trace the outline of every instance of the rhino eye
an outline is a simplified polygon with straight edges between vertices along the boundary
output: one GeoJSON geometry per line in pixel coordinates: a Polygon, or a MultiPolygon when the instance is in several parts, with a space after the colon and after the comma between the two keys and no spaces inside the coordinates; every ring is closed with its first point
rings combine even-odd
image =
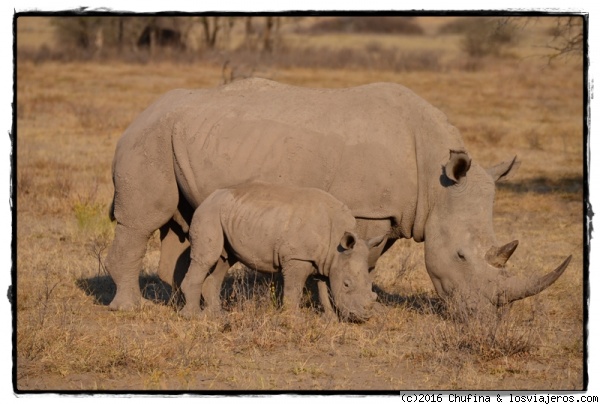
{"type": "Polygon", "coordinates": [[[347,279],[345,280],[344,280],[343,284],[344,288],[349,289],[351,285],[351,282],[347,279]]]}
{"type": "Polygon", "coordinates": [[[466,258],[464,254],[460,249],[458,252],[457,250],[457,257],[462,261],[466,261],[466,258]]]}

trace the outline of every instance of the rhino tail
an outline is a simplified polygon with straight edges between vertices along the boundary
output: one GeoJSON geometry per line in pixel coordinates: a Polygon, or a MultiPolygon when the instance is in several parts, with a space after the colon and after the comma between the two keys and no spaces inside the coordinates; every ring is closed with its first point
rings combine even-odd
{"type": "Polygon", "coordinates": [[[114,212],[114,197],[110,204],[108,214],[111,221],[115,221],[116,220],[114,212]]]}
{"type": "Polygon", "coordinates": [[[189,233],[189,226],[187,222],[182,215],[182,214],[179,209],[175,211],[175,212],[172,219],[181,227],[184,233],[189,233]]]}

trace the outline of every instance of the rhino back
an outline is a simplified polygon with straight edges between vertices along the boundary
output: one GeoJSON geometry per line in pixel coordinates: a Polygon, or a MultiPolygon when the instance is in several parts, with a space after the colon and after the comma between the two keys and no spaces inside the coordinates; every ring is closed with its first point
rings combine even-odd
{"type": "Polygon", "coordinates": [[[188,92],[170,113],[177,180],[185,196],[195,207],[214,190],[254,180],[324,189],[348,205],[356,217],[371,219],[392,218],[405,237],[410,237],[416,210],[418,189],[417,159],[442,160],[447,154],[449,146],[459,149],[462,144],[456,130],[449,125],[444,114],[404,87],[389,83],[380,83],[344,89],[313,89],[296,87],[259,79],[249,79],[210,91],[188,92]],[[424,156],[417,156],[418,138],[425,138],[429,149],[424,156]]]}
{"type": "Polygon", "coordinates": [[[331,261],[329,255],[335,252],[344,231],[355,229],[355,220],[348,208],[330,195],[318,189],[283,186],[274,186],[270,184],[254,183],[229,190],[227,197],[227,206],[221,210],[221,220],[224,233],[229,243],[240,261],[247,265],[263,271],[277,271],[290,260],[313,261],[319,269],[331,261]]]}

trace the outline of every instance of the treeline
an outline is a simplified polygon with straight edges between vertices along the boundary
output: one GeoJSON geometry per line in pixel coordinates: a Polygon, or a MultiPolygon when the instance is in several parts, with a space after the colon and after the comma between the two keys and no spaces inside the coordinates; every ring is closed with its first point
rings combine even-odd
{"type": "MultiPolygon", "coordinates": [[[[437,70],[444,69],[440,62],[442,53],[424,50],[408,52],[392,45],[385,47],[374,42],[364,47],[329,48],[291,47],[286,45],[285,35],[373,34],[386,35],[427,35],[414,16],[345,16],[331,17],[265,16],[256,15],[240,16],[145,16],[117,16],[108,14],[99,16],[87,15],[52,18],[57,47],[37,50],[18,50],[21,57],[31,58],[37,61],[54,60],[120,59],[131,62],[144,62],[157,59],[167,59],[184,62],[201,59],[239,68],[239,64],[325,67],[338,68],[346,67],[403,70],[437,70]]],[[[474,16],[470,17],[450,18],[431,35],[460,35],[459,49],[467,56],[465,68],[476,68],[482,58],[488,56],[501,57],[510,53],[510,49],[518,44],[527,25],[536,23],[537,18],[527,18],[474,16]]],[[[554,17],[555,24],[548,32],[548,43],[539,45],[548,49],[550,57],[582,53],[585,34],[583,17],[554,17]]]]}
{"type": "MultiPolygon", "coordinates": [[[[281,42],[281,25],[294,21],[296,33],[319,35],[335,33],[352,33],[402,35],[424,35],[424,29],[415,22],[415,17],[379,16],[349,16],[315,19],[313,24],[301,27],[297,24],[305,17],[258,16],[121,16],[82,16],[78,17],[58,17],[53,20],[59,44],[64,48],[92,50],[100,52],[104,49],[115,49],[120,52],[148,49],[152,51],[160,47],[181,50],[229,49],[254,50],[273,52],[281,42]]],[[[510,18],[470,17],[453,19],[439,29],[438,34],[462,34],[464,38],[462,45],[464,51],[473,57],[499,53],[518,41],[518,27],[510,18]]]]}
{"type": "Polygon", "coordinates": [[[52,23],[56,29],[56,35],[60,47],[64,49],[79,49],[100,52],[106,49],[122,52],[135,52],[145,49],[152,51],[158,48],[168,48],[194,51],[204,49],[213,49],[224,46],[229,46],[234,28],[244,31],[243,40],[239,46],[249,49],[271,52],[275,47],[279,37],[279,30],[283,17],[273,16],[246,16],[242,17],[220,16],[78,16],[76,17],[54,17],[52,23]]]}

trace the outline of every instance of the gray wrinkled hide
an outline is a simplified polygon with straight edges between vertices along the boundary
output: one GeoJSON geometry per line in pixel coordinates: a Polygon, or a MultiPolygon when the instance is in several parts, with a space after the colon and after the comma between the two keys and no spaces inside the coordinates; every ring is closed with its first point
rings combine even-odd
{"type": "MultiPolygon", "coordinates": [[[[220,311],[219,295],[222,278],[230,265],[238,261],[250,268],[269,273],[282,272],[284,277],[284,306],[293,309],[298,307],[307,277],[312,274],[318,274],[330,279],[333,301],[343,317],[365,319],[370,316],[370,308],[375,300],[368,268],[368,247],[364,241],[358,239],[354,233],[356,222],[349,209],[330,195],[320,189],[279,186],[263,183],[253,183],[229,189],[221,189],[214,192],[201,204],[194,214],[190,228],[191,250],[191,266],[181,285],[187,301],[182,314],[189,316],[199,313],[200,293],[204,295],[206,307],[209,311],[220,311]],[[215,280],[211,279],[205,285],[204,280],[213,267],[215,280]],[[351,245],[346,244],[347,237],[351,238],[351,245]]],[[[326,293],[323,305],[327,308],[329,298],[326,293]]]]}

